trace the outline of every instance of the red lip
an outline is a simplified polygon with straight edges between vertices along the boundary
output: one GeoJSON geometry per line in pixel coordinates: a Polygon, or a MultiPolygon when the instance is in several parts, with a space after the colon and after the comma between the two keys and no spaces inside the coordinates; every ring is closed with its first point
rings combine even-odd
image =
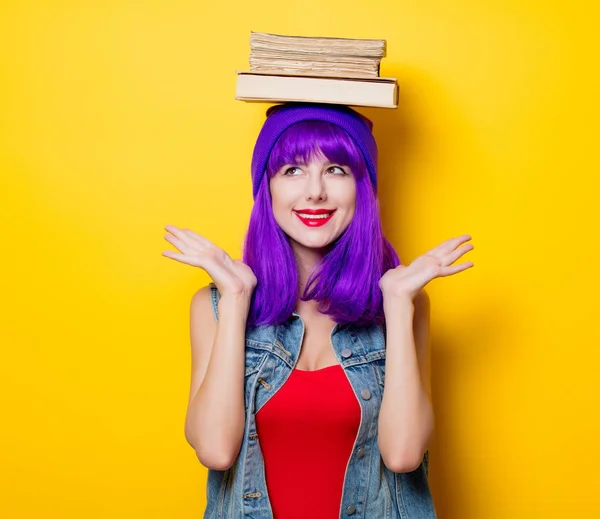
{"type": "Polygon", "coordinates": [[[293,211],[302,223],[309,227],[318,227],[322,226],[328,222],[332,217],[335,211],[325,210],[304,210],[300,211],[293,211]],[[316,215],[325,214],[329,214],[329,216],[325,218],[313,219],[304,218],[297,213],[299,212],[316,215]]]}
{"type": "Polygon", "coordinates": [[[295,210],[295,212],[300,213],[302,213],[314,215],[326,214],[334,212],[336,210],[320,209],[298,209],[300,210],[295,210]]]}

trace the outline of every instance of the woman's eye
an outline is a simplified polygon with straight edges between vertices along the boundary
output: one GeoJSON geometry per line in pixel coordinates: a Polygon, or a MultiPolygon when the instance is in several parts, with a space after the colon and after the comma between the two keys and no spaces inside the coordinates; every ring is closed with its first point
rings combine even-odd
{"type": "MultiPolygon", "coordinates": [[[[339,166],[333,166],[327,169],[328,172],[334,172],[334,170],[339,170],[339,174],[343,175],[347,175],[347,173],[344,169],[339,166]]],[[[300,171],[302,170],[298,167],[291,167],[287,169],[286,169],[283,175],[294,176],[294,170],[298,170],[300,171]]]]}

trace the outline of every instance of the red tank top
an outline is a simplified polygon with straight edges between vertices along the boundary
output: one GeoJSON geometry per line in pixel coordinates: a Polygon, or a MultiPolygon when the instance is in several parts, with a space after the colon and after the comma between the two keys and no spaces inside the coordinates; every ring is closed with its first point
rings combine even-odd
{"type": "Polygon", "coordinates": [[[331,519],[339,516],[345,471],[360,424],[361,414],[360,405],[340,364],[312,371],[294,369],[285,383],[256,414],[256,424],[259,443],[264,458],[267,489],[275,519],[331,519]]]}

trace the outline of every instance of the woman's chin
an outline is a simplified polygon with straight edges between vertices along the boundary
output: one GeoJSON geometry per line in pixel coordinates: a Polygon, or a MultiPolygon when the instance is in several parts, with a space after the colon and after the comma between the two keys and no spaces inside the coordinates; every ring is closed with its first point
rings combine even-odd
{"type": "Polygon", "coordinates": [[[332,244],[332,240],[328,239],[322,239],[306,240],[304,239],[300,240],[292,237],[292,240],[299,246],[306,249],[310,249],[318,251],[322,251],[325,250],[332,244]]]}

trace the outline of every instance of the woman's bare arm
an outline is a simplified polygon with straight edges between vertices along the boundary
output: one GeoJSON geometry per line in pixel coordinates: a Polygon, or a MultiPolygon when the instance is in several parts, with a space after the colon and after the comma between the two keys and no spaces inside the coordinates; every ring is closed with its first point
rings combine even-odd
{"type": "Polygon", "coordinates": [[[257,279],[250,267],[240,260],[234,260],[223,250],[204,237],[189,229],[181,229],[173,225],[167,225],[165,239],[181,252],[163,251],[163,256],[205,270],[213,281],[221,296],[218,305],[219,321],[215,322],[210,295],[210,287],[205,287],[194,293],[190,306],[190,330],[192,353],[192,371],[189,400],[185,424],[185,438],[195,450],[198,458],[204,466],[218,470],[225,470],[234,463],[242,442],[245,423],[244,386],[245,354],[245,331],[252,294],[257,284],[257,279]]]}
{"type": "Polygon", "coordinates": [[[244,387],[244,370],[245,328],[250,305],[250,295],[223,295],[218,303],[219,320],[216,322],[210,298],[210,286],[199,290],[193,295],[190,306],[190,332],[192,352],[192,371],[189,400],[185,425],[185,435],[188,442],[195,450],[199,461],[208,468],[224,471],[233,464],[241,446],[245,422],[244,387]]]}

